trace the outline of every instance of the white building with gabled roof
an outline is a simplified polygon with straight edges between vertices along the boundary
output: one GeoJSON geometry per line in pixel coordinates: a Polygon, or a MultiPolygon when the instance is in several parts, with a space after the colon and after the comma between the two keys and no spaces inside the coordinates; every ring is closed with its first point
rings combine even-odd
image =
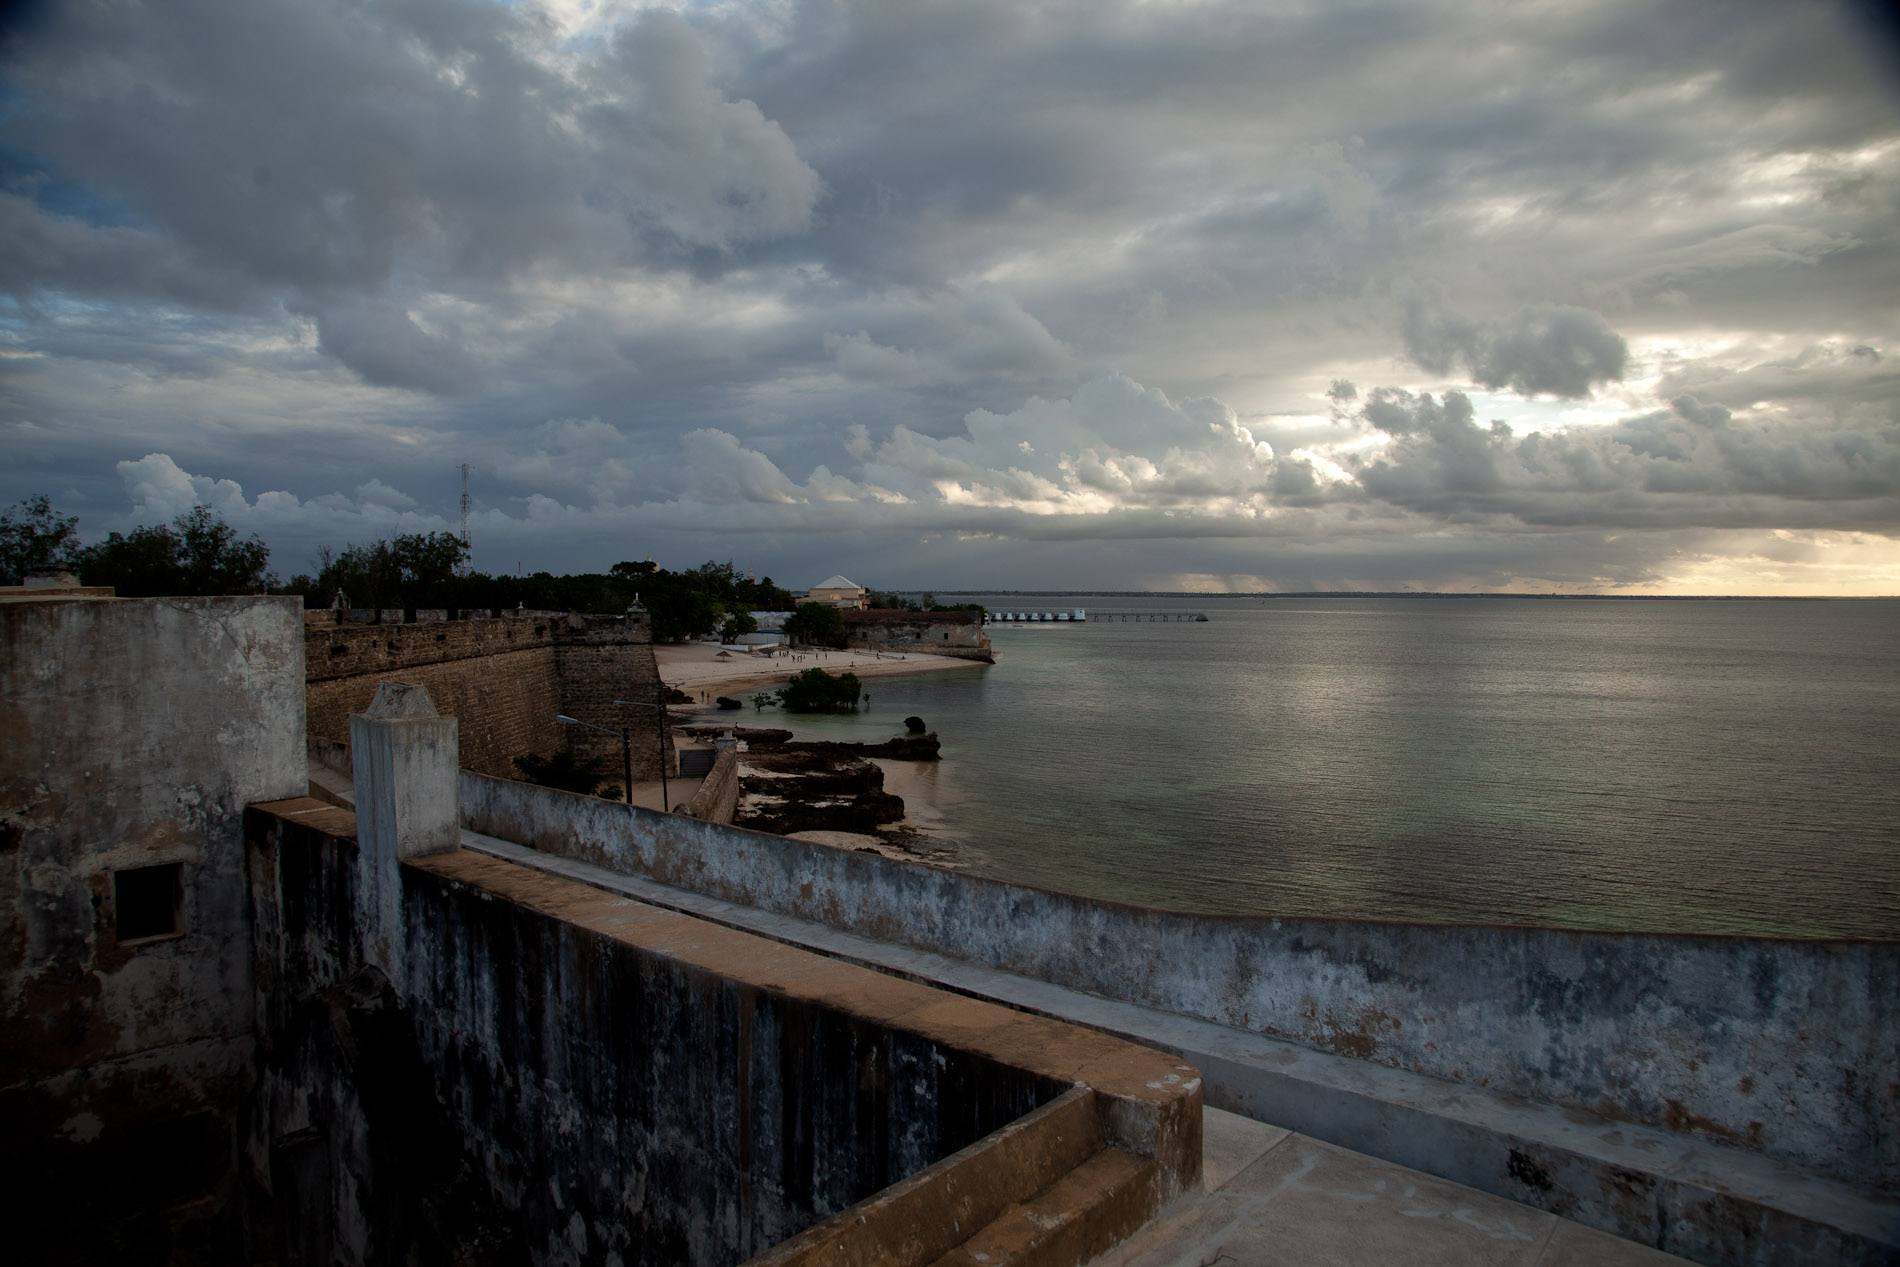
{"type": "Polygon", "coordinates": [[[825,603],[841,609],[860,610],[866,606],[867,590],[841,575],[834,575],[807,593],[807,601],[825,603]]]}

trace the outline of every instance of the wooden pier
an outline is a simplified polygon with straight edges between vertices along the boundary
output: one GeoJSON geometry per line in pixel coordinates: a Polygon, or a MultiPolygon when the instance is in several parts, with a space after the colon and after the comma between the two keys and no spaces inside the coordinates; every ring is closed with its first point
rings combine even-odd
{"type": "Polygon", "coordinates": [[[1090,610],[1078,608],[1061,610],[996,610],[987,613],[987,622],[991,624],[1018,623],[1128,621],[1145,622],[1207,622],[1208,618],[1203,612],[1179,610],[1115,611],[1090,610]]]}
{"type": "Polygon", "coordinates": [[[1207,622],[1208,618],[1203,612],[1180,610],[1122,611],[1105,611],[1097,610],[1089,612],[1088,621],[1099,621],[1207,622]]]}

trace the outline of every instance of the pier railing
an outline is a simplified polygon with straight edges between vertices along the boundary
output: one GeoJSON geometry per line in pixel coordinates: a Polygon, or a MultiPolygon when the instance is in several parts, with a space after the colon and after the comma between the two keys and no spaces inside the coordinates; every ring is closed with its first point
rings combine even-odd
{"type": "Polygon", "coordinates": [[[1098,611],[1091,611],[1087,619],[1095,621],[1207,622],[1208,618],[1205,613],[1198,611],[1176,610],[1122,611],[1098,611]]]}

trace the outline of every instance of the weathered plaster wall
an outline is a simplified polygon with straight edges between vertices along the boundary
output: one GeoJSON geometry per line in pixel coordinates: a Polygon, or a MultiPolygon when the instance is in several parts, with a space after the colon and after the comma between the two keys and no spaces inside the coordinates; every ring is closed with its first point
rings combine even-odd
{"type": "Polygon", "coordinates": [[[5,740],[0,745],[0,1139],[0,1187],[11,1199],[10,1244],[60,1244],[66,1261],[90,1261],[109,1245],[142,1244],[157,1260],[223,1262],[242,1256],[235,1166],[236,1115],[247,1094],[252,1048],[250,937],[241,813],[246,803],[299,793],[305,785],[302,625],[295,598],[233,597],[22,603],[0,607],[0,697],[5,699],[5,740]],[[122,945],[115,934],[114,871],[180,863],[179,934],[122,945]]]}
{"type": "MultiPolygon", "coordinates": [[[[1067,1092],[1070,1078],[1029,1071],[904,1027],[899,1018],[920,1009],[908,996],[881,1019],[812,1001],[810,982],[827,974],[871,974],[467,853],[401,864],[406,952],[397,982],[365,965],[352,815],[310,800],[252,810],[250,828],[265,1066],[258,1140],[259,1177],[284,1215],[277,1252],[285,1262],[409,1262],[411,1250],[501,1262],[735,1263],[1067,1092]]],[[[876,977],[891,990],[920,992],[913,984],[876,977]]],[[[1099,1039],[1121,1063],[1125,1044],[1099,1039]]]]}
{"type": "Polygon", "coordinates": [[[465,825],[487,834],[715,896],[902,944],[1363,1059],[1735,1145],[1876,1190],[1900,1184],[1900,942],[1812,942],[1602,933],[1526,928],[1184,915],[1080,898],[684,818],[579,803],[576,797],[464,775],[462,798],[465,825]]]}
{"type": "MultiPolygon", "coordinates": [[[[621,782],[622,754],[618,739],[556,722],[555,715],[565,713],[596,724],[629,728],[635,779],[658,778],[661,741],[654,710],[614,708],[612,699],[653,700],[659,672],[651,650],[650,623],[638,613],[628,618],[605,616],[516,617],[377,625],[312,625],[306,630],[309,734],[324,739],[347,743],[350,716],[367,708],[381,682],[393,679],[426,687],[439,712],[460,719],[462,759],[466,767],[501,778],[519,778],[513,759],[530,753],[545,756],[569,745],[584,758],[602,757],[611,782],[621,782]]],[[[678,768],[669,738],[664,749],[670,774],[678,768]]]]}

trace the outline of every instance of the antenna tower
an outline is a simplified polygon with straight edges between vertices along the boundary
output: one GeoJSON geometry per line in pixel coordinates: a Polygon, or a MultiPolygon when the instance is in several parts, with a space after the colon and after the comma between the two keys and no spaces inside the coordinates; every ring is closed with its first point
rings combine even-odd
{"type": "Polygon", "coordinates": [[[460,569],[465,575],[472,570],[472,546],[469,523],[471,500],[469,488],[469,464],[465,462],[461,466],[462,489],[460,506],[461,514],[461,528],[460,539],[463,555],[460,569]]]}

